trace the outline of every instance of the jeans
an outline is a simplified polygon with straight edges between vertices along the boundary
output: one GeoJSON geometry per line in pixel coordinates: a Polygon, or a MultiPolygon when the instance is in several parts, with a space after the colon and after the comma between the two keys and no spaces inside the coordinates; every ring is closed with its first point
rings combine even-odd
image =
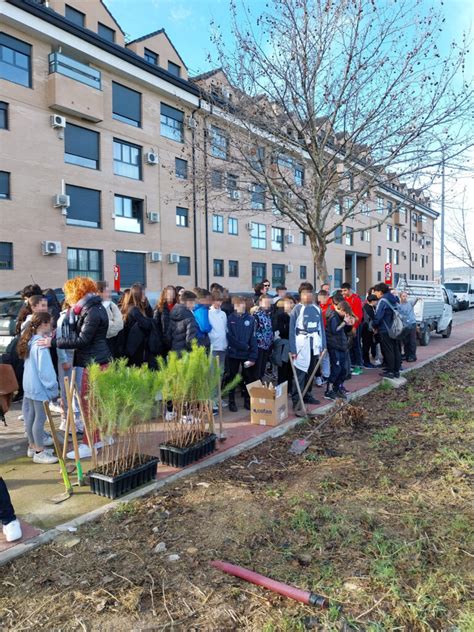
{"type": "Polygon", "coordinates": [[[387,332],[380,332],[380,338],[381,348],[387,371],[398,375],[400,370],[401,362],[400,344],[398,340],[391,339],[387,332]]]}
{"type": "Polygon", "coordinates": [[[43,402],[38,400],[34,400],[24,397],[22,407],[22,411],[24,418],[25,429],[28,437],[29,444],[39,449],[44,448],[44,427],[46,419],[46,414],[43,406],[43,402]]]}
{"type": "Polygon", "coordinates": [[[329,355],[330,359],[331,371],[328,381],[332,386],[333,390],[338,390],[342,385],[346,377],[347,366],[347,352],[333,349],[329,349],[329,355]]]}
{"type": "MultiPolygon", "coordinates": [[[[306,372],[295,367],[296,375],[301,392],[302,394],[307,384],[308,379],[312,374],[314,369],[320,357],[312,354],[309,366],[307,372],[306,372]]],[[[299,404],[299,396],[297,387],[295,382],[292,388],[291,395],[294,406],[299,404]]],[[[308,389],[307,393],[304,397],[305,399],[311,395],[312,387],[312,383],[308,389]]]]}
{"type": "MultiPolygon", "coordinates": [[[[67,399],[64,384],[64,377],[68,377],[69,381],[71,380],[72,372],[72,368],[65,371],[63,368],[61,363],[58,363],[58,374],[63,412],[62,415],[64,419],[67,417],[68,407],[67,399]]],[[[81,391],[82,375],[83,369],[82,367],[76,367],[76,393],[80,395],[81,391]]],[[[78,403],[75,395],[74,400],[74,414],[76,422],[80,420],[80,413],[78,403]]]]}
{"type": "Polygon", "coordinates": [[[0,521],[4,526],[16,519],[14,510],[6,484],[0,476],[0,521]]]}
{"type": "Polygon", "coordinates": [[[403,337],[402,341],[405,355],[407,360],[416,360],[416,348],[417,344],[416,337],[416,325],[407,330],[403,337]]]}
{"type": "Polygon", "coordinates": [[[358,327],[355,332],[353,338],[353,342],[350,351],[350,358],[352,366],[362,366],[361,343],[361,338],[360,327],[358,327]]]}

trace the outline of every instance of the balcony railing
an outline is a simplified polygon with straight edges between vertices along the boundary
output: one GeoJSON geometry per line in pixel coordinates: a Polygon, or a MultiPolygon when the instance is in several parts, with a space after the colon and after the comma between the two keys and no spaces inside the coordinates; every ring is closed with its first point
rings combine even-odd
{"type": "Polygon", "coordinates": [[[53,52],[49,56],[49,73],[59,73],[98,90],[101,90],[101,72],[87,65],[77,61],[61,53],[53,52]]]}

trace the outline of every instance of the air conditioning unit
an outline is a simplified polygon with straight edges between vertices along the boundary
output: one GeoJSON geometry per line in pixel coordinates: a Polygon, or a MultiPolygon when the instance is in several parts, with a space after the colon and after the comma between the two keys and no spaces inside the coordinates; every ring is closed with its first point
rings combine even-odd
{"type": "Polygon", "coordinates": [[[64,129],[66,126],[66,118],[62,116],[54,114],[50,116],[50,123],[52,128],[59,129],[64,129]]]}
{"type": "Polygon", "coordinates": [[[294,235],[290,234],[286,235],[286,240],[287,244],[293,244],[294,242],[294,235]]]}
{"type": "Polygon", "coordinates": [[[153,251],[149,253],[149,261],[153,263],[162,261],[162,253],[158,251],[153,251]]]}
{"type": "Polygon", "coordinates": [[[240,192],[237,190],[231,190],[230,189],[229,194],[230,199],[235,200],[236,200],[240,199],[240,192]]]}
{"type": "Polygon", "coordinates": [[[159,223],[160,221],[160,213],[158,212],[149,212],[147,215],[147,219],[149,224],[159,223]]]}
{"type": "Polygon", "coordinates": [[[42,241],[41,245],[42,247],[42,254],[46,256],[47,255],[52,255],[61,254],[62,250],[61,242],[57,241],[42,241]]]}
{"type": "Polygon", "coordinates": [[[286,267],[286,271],[289,273],[293,272],[294,269],[293,264],[289,263],[286,267]]]}
{"type": "Polygon", "coordinates": [[[180,255],[175,253],[172,253],[168,255],[168,262],[171,264],[175,264],[179,263],[180,259],[180,255]]]}
{"type": "Polygon", "coordinates": [[[187,119],[187,125],[189,129],[196,129],[197,127],[197,122],[195,118],[191,116],[190,115],[187,119]]]}
{"type": "Polygon", "coordinates": [[[246,224],[246,228],[248,231],[252,231],[253,229],[253,222],[247,222],[246,224]]]}
{"type": "Polygon", "coordinates": [[[70,206],[70,196],[65,194],[56,194],[53,199],[53,203],[55,208],[65,208],[70,206]]]}
{"type": "Polygon", "coordinates": [[[159,158],[157,153],[150,151],[145,154],[145,160],[147,164],[152,165],[157,165],[159,162],[159,158]]]}

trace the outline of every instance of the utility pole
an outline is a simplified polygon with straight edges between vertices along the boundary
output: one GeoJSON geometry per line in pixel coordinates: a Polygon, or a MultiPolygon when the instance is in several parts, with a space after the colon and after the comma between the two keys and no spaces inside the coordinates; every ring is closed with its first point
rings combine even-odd
{"type": "Polygon", "coordinates": [[[440,257],[440,279],[442,284],[444,283],[445,269],[445,254],[444,250],[445,234],[445,157],[444,148],[441,144],[442,171],[441,176],[442,176],[441,207],[441,241],[440,246],[441,250],[440,257]]]}

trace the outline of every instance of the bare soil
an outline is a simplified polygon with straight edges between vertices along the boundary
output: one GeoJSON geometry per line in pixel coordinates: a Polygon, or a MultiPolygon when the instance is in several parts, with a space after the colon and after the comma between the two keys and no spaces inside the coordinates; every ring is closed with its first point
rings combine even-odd
{"type": "Polygon", "coordinates": [[[431,630],[468,632],[474,630],[474,617],[469,591],[472,568],[472,450],[474,407],[474,343],[470,344],[409,375],[406,387],[396,391],[380,387],[355,403],[365,410],[365,418],[352,425],[345,417],[330,421],[304,454],[296,457],[287,453],[292,441],[313,427],[308,422],[292,432],[133,503],[120,505],[119,509],[0,569],[0,630],[95,630],[120,632],[133,630],[244,631],[316,630],[419,631],[431,630]],[[310,608],[218,572],[208,562],[220,558],[326,596],[334,606],[328,612],[310,608]]]}

